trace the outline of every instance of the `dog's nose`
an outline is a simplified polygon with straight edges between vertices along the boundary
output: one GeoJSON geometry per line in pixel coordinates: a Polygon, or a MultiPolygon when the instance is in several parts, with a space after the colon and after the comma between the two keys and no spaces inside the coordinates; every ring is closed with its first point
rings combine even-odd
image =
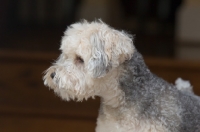
{"type": "Polygon", "coordinates": [[[50,74],[52,75],[50,75],[52,79],[55,77],[56,73],[54,72],[52,73],[50,74]]]}

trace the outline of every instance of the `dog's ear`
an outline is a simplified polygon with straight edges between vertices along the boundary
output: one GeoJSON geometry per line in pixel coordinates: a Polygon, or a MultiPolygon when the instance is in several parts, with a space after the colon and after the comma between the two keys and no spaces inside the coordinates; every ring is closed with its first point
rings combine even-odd
{"type": "Polygon", "coordinates": [[[112,29],[110,32],[106,37],[106,43],[105,50],[107,55],[110,56],[111,56],[112,67],[116,67],[121,64],[125,61],[131,59],[132,56],[135,50],[135,48],[133,44],[133,37],[125,32],[123,31],[120,32],[120,31],[112,29]]]}
{"type": "Polygon", "coordinates": [[[105,40],[104,40],[100,37],[99,37],[98,33],[93,33],[95,34],[92,34],[90,38],[90,42],[92,46],[91,54],[92,56],[90,59],[88,63],[88,72],[89,70],[94,78],[99,78],[103,76],[109,71],[110,65],[109,59],[106,53],[105,52],[105,40]]]}
{"type": "Polygon", "coordinates": [[[135,48],[134,47],[132,40],[132,37],[126,33],[122,31],[122,32],[112,29],[108,29],[110,30],[102,30],[92,34],[90,38],[90,42],[92,46],[92,52],[91,54],[92,56],[89,61],[88,66],[88,70],[92,72],[93,77],[95,77],[95,78],[104,76],[110,69],[118,66],[126,60],[128,60],[131,58],[135,48]]]}

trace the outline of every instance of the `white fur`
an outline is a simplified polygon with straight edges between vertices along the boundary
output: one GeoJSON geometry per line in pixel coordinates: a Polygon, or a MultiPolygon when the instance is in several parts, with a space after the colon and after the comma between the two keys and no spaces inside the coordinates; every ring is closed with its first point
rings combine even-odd
{"type": "MultiPolygon", "coordinates": [[[[118,65],[126,60],[131,58],[134,48],[132,43],[132,39],[125,33],[120,32],[111,28],[107,25],[102,22],[103,21],[88,23],[86,20],[81,23],[76,23],[70,26],[66,31],[63,36],[60,49],[62,53],[54,65],[47,70],[44,79],[44,83],[51,88],[60,96],[65,100],[76,99],[80,100],[95,96],[104,96],[106,95],[102,92],[105,88],[109,93],[109,89],[118,89],[118,85],[117,81],[118,77],[118,71],[116,68],[118,65]],[[79,56],[84,60],[84,64],[79,64],[79,62],[76,63],[76,57],[79,56]],[[52,72],[56,72],[54,79],[51,79],[50,75],[52,72]],[[106,73],[110,70],[109,74],[106,73]],[[103,63],[103,66],[99,66],[103,63]],[[109,82],[113,82],[112,84],[109,82]],[[107,81],[107,83],[104,82],[107,81]]],[[[108,94],[112,97],[105,97],[105,102],[111,102],[111,98],[119,94],[118,90],[116,90],[116,95],[108,94]]]]}
{"type": "Polygon", "coordinates": [[[192,92],[193,91],[192,87],[189,81],[185,80],[184,80],[181,78],[177,78],[177,81],[176,79],[175,84],[178,90],[192,92]]]}
{"type": "Polygon", "coordinates": [[[96,96],[100,96],[102,99],[101,109],[104,111],[104,115],[100,113],[97,121],[97,125],[96,132],[167,132],[164,127],[157,122],[156,121],[140,119],[137,114],[137,109],[124,109],[125,94],[119,87],[119,76],[122,69],[119,65],[125,61],[130,59],[134,52],[135,48],[134,48],[131,36],[124,32],[120,32],[110,27],[101,21],[97,22],[88,23],[87,21],[82,21],[84,22],[74,24],[69,27],[64,34],[62,39],[62,43],[60,49],[62,53],[56,62],[45,73],[44,80],[44,84],[48,86],[56,92],[62,99],[67,100],[71,99],[80,101],[87,98],[96,96]],[[51,75],[54,71],[56,73],[54,78],[52,80],[51,75]],[[81,62],[80,57],[83,61],[85,62],[81,62]]]}
{"type": "Polygon", "coordinates": [[[112,107],[108,108],[104,107],[104,110],[105,114],[98,117],[97,122],[96,132],[168,132],[165,128],[164,126],[163,126],[158,122],[150,120],[144,120],[140,118],[137,114],[137,110],[135,109],[126,109],[123,107],[119,108],[122,109],[119,111],[123,111],[124,114],[122,115],[117,113],[120,112],[115,110],[117,109],[110,108],[112,107]],[[113,116],[114,115],[116,116],[113,116]]]}

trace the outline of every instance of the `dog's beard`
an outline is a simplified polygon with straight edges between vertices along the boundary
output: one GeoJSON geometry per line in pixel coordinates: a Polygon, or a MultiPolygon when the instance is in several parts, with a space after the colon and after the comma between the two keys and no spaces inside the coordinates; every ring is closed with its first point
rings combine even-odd
{"type": "Polygon", "coordinates": [[[70,65],[72,66],[53,66],[49,68],[46,72],[46,74],[44,77],[44,84],[49,87],[59,96],[63,99],[68,101],[72,99],[73,100],[80,101],[84,99],[86,99],[92,96],[94,96],[94,90],[92,89],[90,90],[87,84],[86,79],[88,79],[89,78],[85,77],[85,73],[79,69],[70,65]],[[50,76],[51,72],[55,72],[55,77],[54,75],[53,80],[50,76]]]}

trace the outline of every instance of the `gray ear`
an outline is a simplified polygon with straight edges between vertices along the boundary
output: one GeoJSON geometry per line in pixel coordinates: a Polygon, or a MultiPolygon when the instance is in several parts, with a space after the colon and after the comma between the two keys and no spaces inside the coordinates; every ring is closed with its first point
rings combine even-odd
{"type": "Polygon", "coordinates": [[[93,34],[90,38],[90,42],[92,46],[92,54],[91,52],[92,57],[90,59],[88,63],[88,71],[90,71],[90,72],[94,78],[99,78],[104,76],[109,70],[111,66],[110,65],[108,57],[106,53],[105,52],[105,47],[104,49],[105,44],[104,40],[99,37],[97,33],[93,34]]]}
{"type": "Polygon", "coordinates": [[[131,59],[135,49],[133,44],[132,37],[132,36],[122,31],[121,32],[108,27],[104,23],[100,30],[97,29],[97,31],[93,33],[90,37],[90,43],[92,48],[91,53],[91,57],[88,63],[88,70],[93,77],[97,78],[102,77],[112,68],[118,67],[119,65],[123,63],[127,60],[131,59]]]}

